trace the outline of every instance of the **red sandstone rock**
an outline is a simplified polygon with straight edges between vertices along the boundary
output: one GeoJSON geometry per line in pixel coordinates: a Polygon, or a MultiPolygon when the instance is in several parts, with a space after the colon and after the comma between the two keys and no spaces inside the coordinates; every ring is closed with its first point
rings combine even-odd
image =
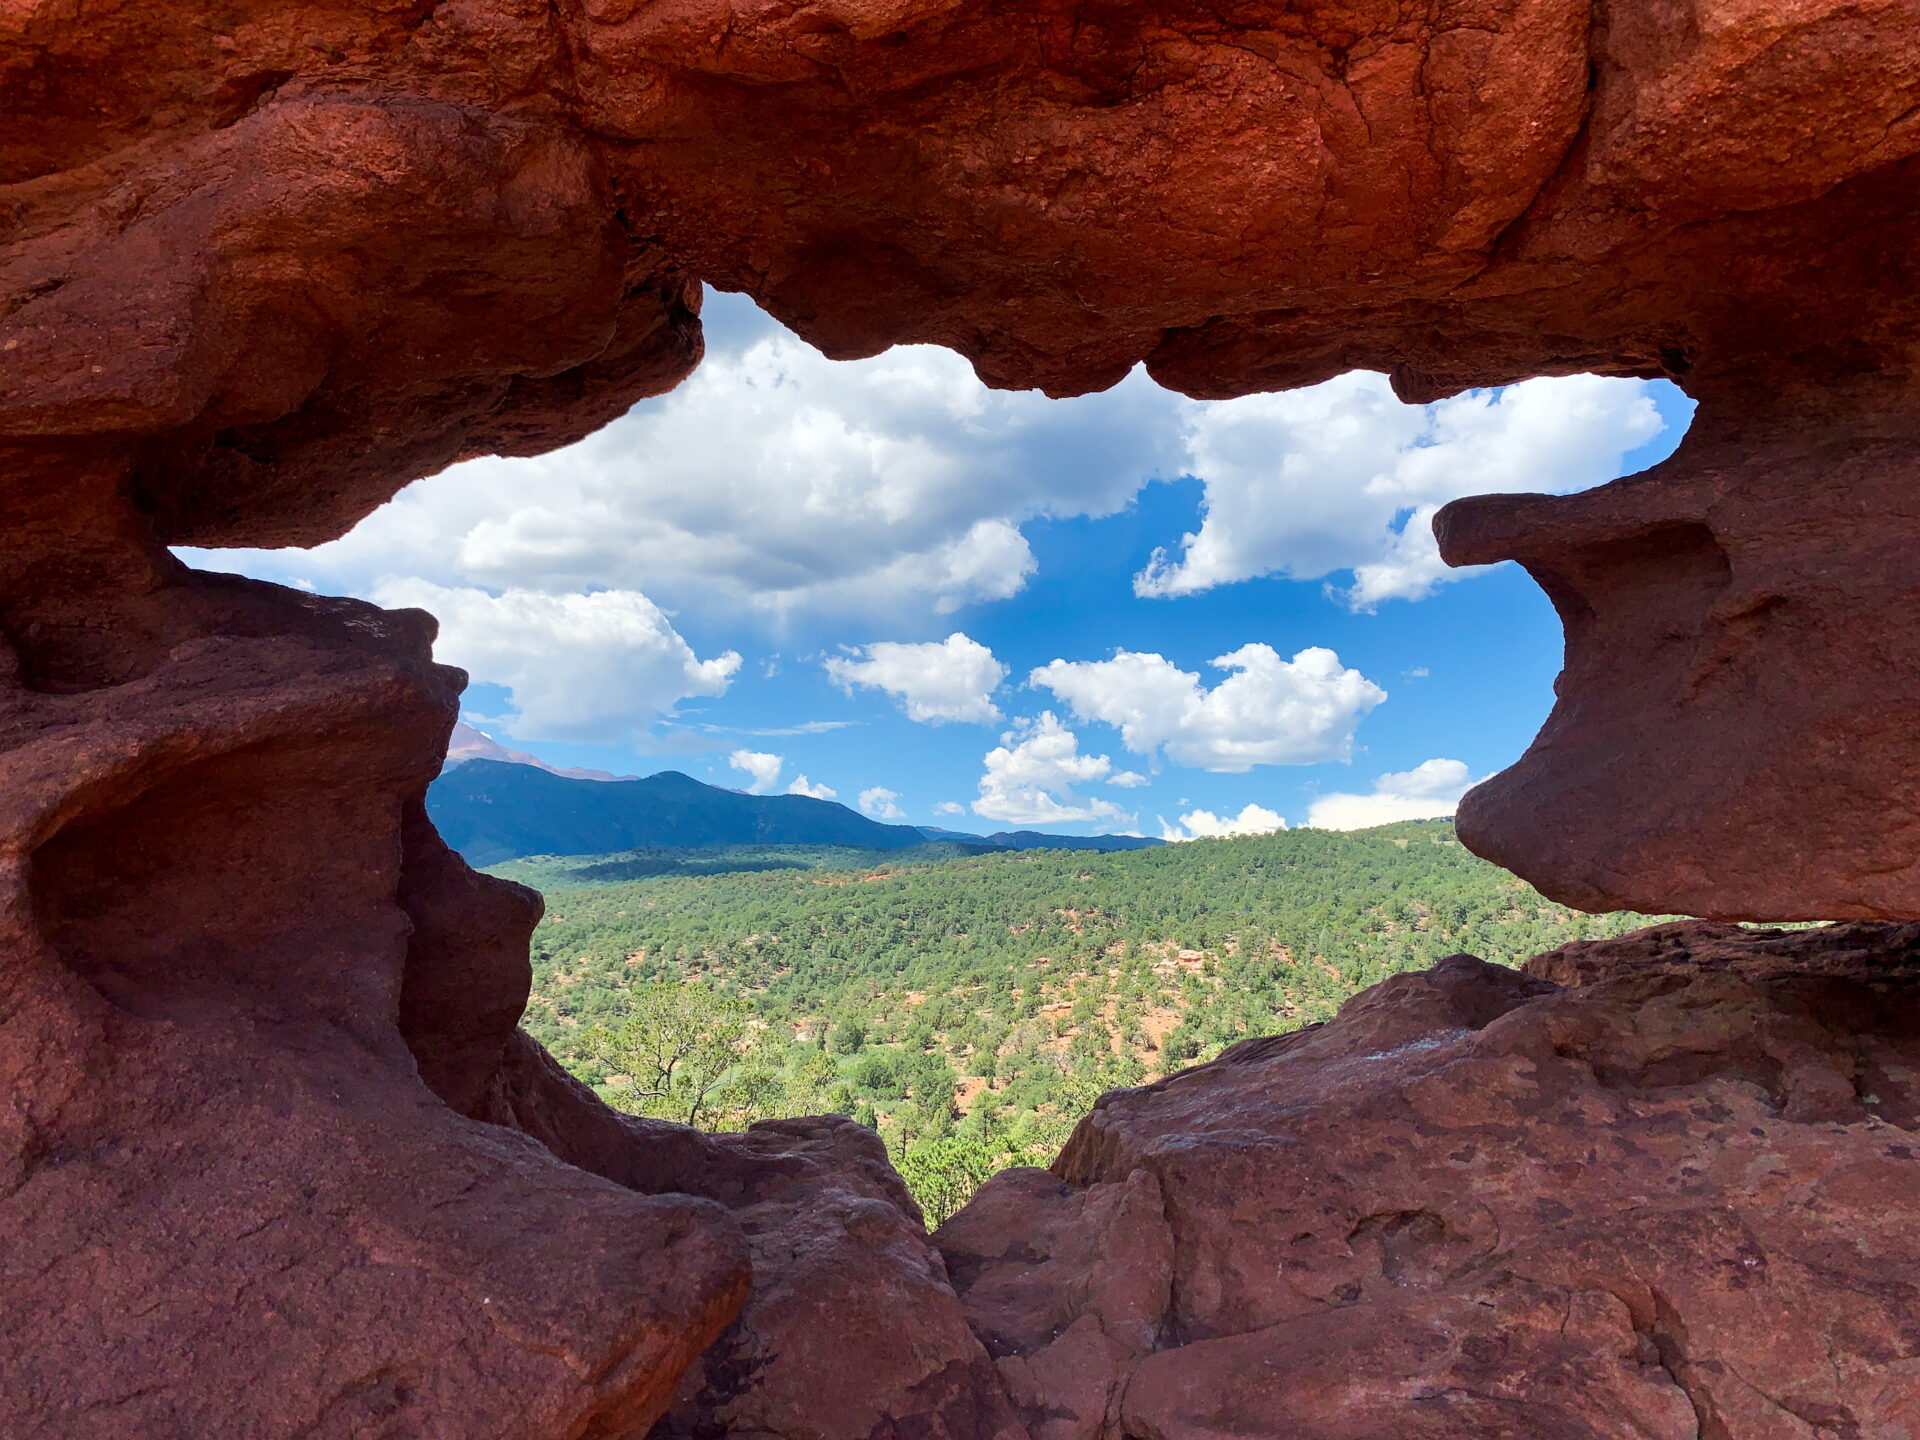
{"type": "Polygon", "coordinates": [[[1920,1027],[1915,1018],[1920,959],[1911,929],[1864,926],[1792,935],[1683,924],[1555,953],[1528,967],[1584,982],[1571,990],[1460,956],[1357,996],[1329,1025],[1236,1046],[1215,1063],[1101,1100],[1053,1169],[998,1176],[937,1235],[966,1307],[1038,1436],[1223,1437],[1726,1437],[1904,1434],[1920,1417],[1920,1252],[1913,1197],[1920,1182],[1920,1027]]]}
{"type": "Polygon", "coordinates": [[[228,15],[179,6],[15,7],[0,28],[0,431],[88,465],[110,453],[164,540],[304,544],[337,533],[408,480],[466,454],[549,449],[675,383],[698,359],[693,280],[746,290],[833,355],[932,340],[968,354],[990,382],[1072,392],[1109,384],[1143,358],[1166,384],[1215,397],[1306,383],[1361,364],[1388,370],[1408,397],[1571,370],[1675,377],[1702,401],[1701,436],[1649,482],[1577,502],[1457,512],[1446,527],[1456,559],[1521,558],[1566,602],[1572,654],[1563,704],[1532,760],[1468,807],[1467,838],[1555,895],[1589,904],[1760,917],[1920,916],[1906,800],[1914,642],[1901,625],[1920,286],[1920,13],[1909,0],[1484,1],[1152,8],[947,0],[814,0],[797,8],[702,0],[475,0],[333,8],[289,0],[228,15]],[[1694,560],[1618,547],[1647,527],[1703,526],[1727,564],[1728,594],[1684,596],[1694,560]],[[1697,684],[1665,630],[1680,625],[1715,675],[1697,684]]]}
{"type": "Polygon", "coordinates": [[[738,1135],[705,1135],[685,1127],[615,1115],[524,1035],[515,1035],[481,1116],[532,1135],[565,1160],[645,1193],[691,1194],[726,1204],[746,1231],[754,1260],[754,1291],[737,1321],[687,1373],[674,1406],[655,1430],[655,1440],[709,1440],[716,1435],[775,1435],[850,1440],[885,1434],[925,1436],[932,1440],[1027,1440],[996,1371],[963,1315],[940,1256],[925,1237],[918,1210],[872,1132],[838,1116],[763,1122],[738,1135]]]}
{"type": "Polygon", "coordinates": [[[0,253],[0,437],[111,437],[126,457],[132,492],[171,542],[310,544],[336,535],[411,479],[474,453],[534,454],[576,439],[685,376],[699,357],[696,290],[619,227],[601,159],[577,134],[524,117],[381,84],[291,96],[288,80],[257,108],[199,133],[155,137],[86,165],[8,186],[14,238],[0,253]]]}
{"type": "Polygon", "coordinates": [[[1903,367],[1913,344],[1911,213],[1920,127],[1920,16],[1906,0],[1792,0],[1792,4],[1592,7],[1577,0],[1447,0],[1429,9],[1324,3],[1239,11],[873,0],[756,9],[719,0],[596,0],[556,11],[521,0],[463,0],[434,8],[277,6],[229,26],[177,7],[124,7],[106,18],[37,10],[14,20],[0,96],[23,119],[0,144],[16,225],[1,272],[15,380],[0,414],[33,434],[193,432],[172,476],[180,534],[253,539],[347,524],[372,494],[274,493],[301,521],[197,513],[273,487],[267,470],[203,448],[280,451],[361,436],[402,413],[443,433],[352,456],[316,454],[302,487],[378,462],[409,473],[468,447],[546,445],[685,371],[684,315],[684,274],[747,290],[833,354],[927,339],[961,348],[995,381],[1073,390],[1109,383],[1140,358],[1193,393],[1246,393],[1366,364],[1394,370],[1410,394],[1580,368],[1713,379],[1903,367]],[[650,344],[657,358],[616,383],[608,355],[650,344]]]}
{"type": "MultiPolygon", "coordinates": [[[[614,1437],[646,1425],[669,1400],[678,1371],[733,1318],[748,1284],[740,1231],[719,1206],[683,1195],[647,1197],[567,1165],[531,1138],[460,1116],[421,1081],[461,1089],[500,1064],[501,1035],[475,1034],[518,1017],[511,972],[460,998],[436,976],[447,1013],[415,1024],[419,1062],[401,1035],[408,978],[449,945],[448,903],[473,881],[443,850],[414,865],[404,824],[438,758],[462,676],[428,660],[429,619],[184,570],[127,519],[117,486],[78,470],[8,471],[16,521],[0,564],[7,643],[0,687],[0,1144],[0,1432],[12,1438],[261,1436],[614,1437]]],[[[468,920],[508,921],[498,944],[523,946],[533,913],[520,892],[493,887],[468,920]]]]}
{"type": "MultiPolygon", "coordinates": [[[[1331,1024],[1105,1104],[1050,1177],[1006,1176],[942,1234],[959,1301],[871,1140],[826,1121],[715,1139],[611,1116],[510,1028],[524,993],[528,897],[465,871],[420,821],[459,681],[427,660],[427,621],[182,570],[161,544],[303,544],[339,533],[409,480],[467,454],[551,449],[675,383],[697,362],[696,280],[746,290],[834,355],[931,340],[967,353],[990,382],[1072,392],[1111,383],[1136,361],[1193,395],[1244,394],[1376,365],[1412,398],[1539,373],[1671,374],[1703,401],[1696,437],[1654,475],[1569,500],[1505,499],[1447,515],[1452,558],[1521,558],[1553,592],[1571,632],[1561,707],[1528,762],[1469,801],[1464,833],[1557,896],[1722,915],[1917,916],[1908,601],[1920,167],[1920,15],[1910,0],[1451,0],[1216,8],[845,0],[758,8],[722,0],[55,5],[28,0],[0,25],[0,1086],[0,1417],[13,1435],[611,1437],[666,1419],[669,1435],[947,1436],[1252,1434],[1901,1435],[1915,1418],[1909,962],[1869,930],[1822,942],[1669,932],[1658,960],[1564,993],[1463,962],[1379,989],[1331,1024]],[[1765,974],[1770,953],[1811,956],[1818,979],[1765,974]]],[[[1587,951],[1542,967],[1584,979],[1607,962],[1587,951]]]]}
{"type": "Polygon", "coordinates": [[[1523,967],[1525,974],[1568,988],[1656,969],[1685,977],[1707,970],[1729,970],[1746,978],[1761,979],[1784,973],[1806,979],[1867,975],[1878,957],[1896,955],[1903,962],[1920,948],[1920,926],[1861,923],[1777,930],[1700,921],[1679,921],[1651,927],[1608,941],[1574,942],[1531,958],[1523,967]]]}
{"type": "Polygon", "coordinates": [[[1459,564],[1519,558],[1552,598],[1567,630],[1566,659],[1554,712],[1524,759],[1468,795],[1458,815],[1462,840],[1568,904],[1738,918],[1797,919],[1911,916],[1920,908],[1920,672],[1904,659],[1916,644],[1911,557],[1920,546],[1920,414],[1902,418],[1807,419],[1787,433],[1699,434],[1662,467],[1582,495],[1485,497],[1448,506],[1436,523],[1446,557],[1459,564]]]}
{"type": "Polygon", "coordinates": [[[659,213],[668,242],[707,279],[748,291],[830,354],[867,353],[908,338],[954,345],[997,382],[1071,391],[1109,383],[1142,356],[1182,389],[1217,395],[1303,383],[1361,364],[1391,370],[1421,393],[1572,368],[1662,373],[1784,359],[1757,306],[1853,339],[1882,329],[1879,317],[1820,316],[1819,250],[1846,232],[1838,186],[1910,157],[1920,145],[1920,18],[1908,3],[1593,7],[1578,0],[1244,7],[1077,7],[1035,1],[1010,8],[946,3],[759,8],[718,3],[588,5],[570,27],[590,126],[645,146],[615,153],[620,182],[659,213]],[[1824,198],[1776,225],[1753,218],[1824,198]]]}

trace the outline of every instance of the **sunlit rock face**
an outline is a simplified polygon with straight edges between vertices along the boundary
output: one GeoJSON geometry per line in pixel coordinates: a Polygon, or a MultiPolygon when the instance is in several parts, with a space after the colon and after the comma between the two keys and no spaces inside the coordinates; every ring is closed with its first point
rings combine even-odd
{"type": "Polygon", "coordinates": [[[936,1235],[970,1320],[987,1343],[1033,1436],[1064,1440],[1111,1436],[1479,1439],[1493,1435],[1559,1440],[1905,1434],[1920,1414],[1920,1248],[1914,1196],[1920,1189],[1920,1031],[1914,1011],[1920,964],[1914,927],[1859,926],[1788,934],[1688,923],[1549,953],[1517,973],[1461,956],[1364,992],[1326,1026],[1235,1046],[1214,1063],[1101,1101],[1051,1171],[1006,1171],[936,1235]]]}
{"type": "MultiPolygon", "coordinates": [[[[1378,1383],[1352,1413],[1407,1433],[1456,1382],[1572,1426],[1615,1404],[1657,1434],[1899,1433],[1911,1336],[1887,1316],[1910,1266],[1892,1128],[1897,1060],[1846,1108],[1843,1024],[1796,1061],[1747,1077],[1734,1032],[1774,1017],[1780,985],[1731,1001],[1687,1076],[1657,1096],[1658,1054],[1616,1085],[1606,1039],[1568,1058],[1491,1014],[1438,1044],[1487,1069],[1486,1135],[1539,1131],[1501,1175],[1513,1216],[1669,1194],[1622,1148],[1619,1189],[1575,1184],[1592,1123],[1632,1134],[1650,1105],[1685,1184],[1777,1199],[1773,1173],[1722,1112],[1782,1147],[1786,1192],[1820,1200],[1760,1256],[1795,1285],[1766,1292],[1700,1204],[1675,1228],[1593,1240],[1594,1269],[1485,1246],[1454,1198],[1469,1162],[1421,1150],[1388,1208],[1299,1232],[1333,1315],[1152,1277],[1215,1274],[1180,1256],[1097,1290],[1084,1363],[995,1318],[975,1278],[960,1296],[872,1144],[827,1121],[722,1141],[612,1117],[517,1034],[532,897],[466,871],[421,817],[463,678],[430,661],[430,620],[184,570],[166,544],[308,544],[337,535],[408,481],[466,455],[550,450],[680,381],[698,361],[697,283],[742,289],[834,356],[929,340],[959,349],[992,383],[1070,393],[1110,384],[1136,362],[1190,395],[1237,395],[1376,366],[1410,399],[1547,372],[1673,376],[1702,402],[1695,435],[1661,471],[1580,497],[1461,506],[1443,525],[1453,559],[1521,558],[1569,621],[1562,707],[1528,761],[1471,799],[1464,833],[1558,897],[1727,915],[1913,916],[1910,546],[1920,15],[1907,0],[1586,4],[1563,0],[1139,7],[836,0],[788,8],[630,0],[86,5],[28,2],[0,18],[0,892],[0,1374],[0,1429],[13,1436],[617,1437],[664,1420],[670,1434],[1015,1436],[1104,1414],[1099,1365],[1140,1363],[1113,1425],[1142,1436],[1311,1426],[1340,1403],[1236,1390],[1216,1424],[1164,1349],[1252,1378],[1261,1336],[1304,1324],[1378,1383]],[[1844,1336],[1831,1372],[1753,1388],[1805,1433],[1741,1391],[1766,1316],[1844,1336]],[[1438,1334],[1474,1364],[1398,1358],[1391,1335],[1438,1334]],[[1554,1409],[1528,1389],[1543,1369],[1592,1394],[1554,1409]],[[1823,1226],[1844,1224],[1884,1287],[1866,1287],[1823,1226]],[[1619,1258],[1647,1237],[1688,1253],[1660,1272],[1619,1258]],[[1534,1057],[1544,1108],[1504,1054],[1534,1057]],[[1400,1328],[1334,1343],[1373,1314],[1400,1328]]],[[[1165,1107],[1269,1063],[1249,1056],[1099,1113],[1062,1163],[1074,1200],[1040,1228],[1108,1214],[1155,1257],[1151,1185],[1164,1205],[1255,1206],[1153,1170],[1165,1107]]],[[[1525,1016],[1667,1014],[1647,978],[1564,996],[1486,980],[1525,1016]]],[[[1858,1037],[1888,1033],[1863,972],[1839,1010],[1858,1037]]],[[[1328,1140],[1256,1117],[1274,1156],[1328,1140]]],[[[1372,1070],[1384,1106],[1429,1072],[1372,1070]]],[[[1357,1178],[1328,1213],[1375,1204],[1357,1178]]]]}
{"type": "Polygon", "coordinates": [[[1488,497],[1454,503],[1436,519],[1444,555],[1457,563],[1518,558],[1551,596],[1566,629],[1566,658],[1553,714],[1525,758],[1467,795],[1458,815],[1460,837],[1480,853],[1528,877],[1552,897],[1580,907],[1776,919],[1913,916],[1920,907],[1920,682],[1913,557],[1920,548],[1920,410],[1887,406],[1847,417],[1799,413],[1783,398],[1783,411],[1748,429],[1694,430],[1676,456],[1651,471],[1575,497],[1488,497]]]}

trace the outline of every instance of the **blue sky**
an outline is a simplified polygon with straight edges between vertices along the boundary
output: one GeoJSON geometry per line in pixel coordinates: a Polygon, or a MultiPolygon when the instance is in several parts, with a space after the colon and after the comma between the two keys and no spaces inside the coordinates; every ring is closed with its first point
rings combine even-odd
{"type": "Polygon", "coordinates": [[[1434,559],[1427,519],[1448,498],[1492,490],[1573,491],[1653,464],[1679,443],[1692,405],[1668,384],[1573,377],[1401,407],[1378,376],[1352,375],[1311,390],[1204,406],[1160,391],[1138,373],[1107,394],[1066,401],[986,391],[955,356],[921,347],[843,365],[822,360],[740,297],[708,297],[708,361],[691,381],[572,448],[532,460],[475,460],[418,483],[343,539],[314,550],[186,552],[191,562],[392,605],[419,604],[442,617],[441,657],[473,672],[466,717],[507,744],[555,762],[641,775],[669,767],[740,789],[825,791],[878,817],[969,830],[1134,831],[1173,838],[1306,823],[1347,826],[1448,811],[1463,787],[1518,757],[1549,708],[1561,634],[1547,601],[1517,566],[1448,573],[1434,559]]]}

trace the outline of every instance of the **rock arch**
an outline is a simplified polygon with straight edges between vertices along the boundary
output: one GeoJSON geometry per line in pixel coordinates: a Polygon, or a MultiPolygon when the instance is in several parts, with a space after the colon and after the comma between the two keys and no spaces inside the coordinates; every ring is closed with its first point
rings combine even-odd
{"type": "MultiPolygon", "coordinates": [[[[1462,501],[1440,517],[1449,559],[1519,558],[1548,588],[1570,629],[1560,704],[1536,748],[1462,811],[1470,844],[1573,902],[1764,919],[1919,917],[1911,561],[1916,535],[1920,17],[1910,0],[1455,0],[1139,6],[975,1],[271,0],[211,7],[29,3],[0,19],[0,841],[0,1215],[8,1428],[15,1434],[616,1436],[664,1422],[689,1433],[1170,1434],[1181,1402],[1164,1364],[1113,1398],[1100,1364],[1020,1342],[995,1353],[960,1237],[937,1259],[882,1158],[852,1126],[800,1121],[717,1139],[612,1117],[517,1034],[529,897],[468,873],[420,820],[462,677],[430,662],[431,621],[186,570],[167,544],[306,544],[337,534],[408,481],[465,455],[552,449],[678,382],[699,361],[698,281],[746,291],[832,356],[927,340],[964,352],[991,383],[1071,393],[1110,384],[1136,362],[1187,394],[1224,397],[1380,367],[1406,398],[1575,370],[1672,377],[1701,402],[1693,433],[1661,468],[1585,495],[1462,501]],[[852,1333],[888,1341],[849,1373],[829,1342],[852,1333]]],[[[1910,940],[1878,930],[1827,951],[1865,1041],[1800,1031],[1794,980],[1724,1003],[1779,1037],[1773,1106],[1794,1125],[1849,1124],[1905,1052],[1883,1019],[1910,940]]],[[[1579,1310],[1586,1351],[1664,1368],[1688,1403],[1648,1390],[1648,1432],[1756,1434],[1670,1296],[1533,1268],[1498,1304],[1579,1310]]],[[[1653,1004],[1636,990],[1461,1000],[1491,983],[1460,967],[1390,1010],[1485,1038],[1476,1065],[1524,1026],[1603,1025],[1653,1004]]],[[[1221,1311],[1161,1309],[1098,1278],[1075,1344],[1115,1358],[1227,1339],[1221,1311]]],[[[1395,1240],[1428,1274],[1475,1224],[1406,1195],[1359,1199],[1328,1275],[1395,1240]]],[[[1096,1114],[1062,1165],[1080,1205],[1143,1206],[1140,1245],[1163,1246],[1128,1153],[1120,1105],[1096,1114]]],[[[1810,1378],[1766,1400],[1809,1432],[1862,1433],[1918,1400],[1860,1369],[1836,1399],[1810,1378]]],[[[1849,1354],[1896,1354],[1898,1325],[1872,1321],[1849,1354]]],[[[1858,1131],[1849,1174],[1895,1164],[1858,1131]]]]}

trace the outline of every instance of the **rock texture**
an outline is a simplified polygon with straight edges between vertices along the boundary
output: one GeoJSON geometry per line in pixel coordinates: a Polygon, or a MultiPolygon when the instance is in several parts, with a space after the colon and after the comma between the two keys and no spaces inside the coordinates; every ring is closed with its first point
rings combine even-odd
{"type": "Polygon", "coordinates": [[[647,1197],[564,1164],[536,1141],[452,1109],[497,1069],[526,991],[525,941],[539,907],[529,893],[476,878],[421,830],[419,797],[437,765],[462,676],[430,662],[431,620],[183,570],[136,520],[113,469],[61,464],[7,471],[10,530],[0,564],[7,642],[0,652],[0,1180],[0,1433],[50,1437],[616,1436],[646,1424],[670,1399],[676,1374],[733,1318],[749,1283],[741,1232],[720,1206],[686,1196],[647,1197]]]}
{"type": "Polygon", "coordinates": [[[754,1272],[753,1292],[734,1324],[685,1374],[672,1407],[653,1432],[654,1440],[713,1440],[720,1436],[780,1436],[798,1440],[866,1440],[870,1437],[911,1436],[934,1440],[1027,1440],[987,1352],[967,1324],[938,1252],[929,1244],[918,1209],[872,1132],[840,1116],[766,1121],[741,1134],[707,1135],[679,1126],[616,1115],[604,1107],[534,1042],[518,1033],[479,1112],[484,1118],[536,1137],[562,1159],[643,1193],[699,1195],[728,1207],[748,1237],[754,1272]]]}
{"type": "Polygon", "coordinates": [[[1725,916],[1915,917],[1912,553],[1920,20],[1911,0],[1328,0],[1233,7],[966,0],[264,0],[206,5],[23,0],[0,18],[0,1201],[0,1430],[18,1436],[589,1437],[839,1437],[1434,1433],[1898,1436],[1914,1419],[1905,952],[1877,931],[1810,980],[1706,951],[1827,944],[1690,932],[1691,970],[1657,956],[1565,993],[1462,962],[1376,992],[1332,1025],[1106,1104],[1050,1177],[1009,1176],[945,1232],[939,1262],[869,1138],[824,1120],[716,1140],[608,1115],[517,1033],[531,897],[468,872],[421,816],[462,678],[430,662],[430,619],[185,570],[165,545],[307,544],[337,535],[407,482],[464,455],[548,450],[676,383],[698,362],[697,282],[746,290],[832,355],[929,340],[962,350],[991,382],[1068,393],[1110,384],[1136,362],[1191,395],[1238,395],[1375,365],[1413,399],[1544,372],[1671,375],[1702,401],[1695,435],[1661,471],[1586,496],[1467,504],[1442,517],[1452,559],[1521,558],[1554,594],[1571,636],[1560,708],[1529,760],[1471,798],[1463,832],[1560,898],[1725,916]]]}
{"type": "Polygon", "coordinates": [[[1914,310],[1895,277],[1913,263],[1880,225],[1907,236],[1920,135],[1920,16],[1904,0],[1592,5],[1585,0],[1440,0],[1433,4],[1071,6],[1035,0],[1000,7],[939,0],[765,8],[713,4],[631,5],[590,5],[572,31],[590,127],[637,145],[614,158],[619,180],[660,209],[662,232],[705,278],[750,292],[830,354],[863,354],[907,338],[954,345],[995,382],[1069,392],[1113,382],[1136,360],[1190,394],[1222,395],[1308,383],[1359,365],[1391,371],[1410,396],[1567,369],[1716,377],[1854,357],[1848,371],[1909,354],[1914,310]],[[1858,285],[1876,313],[1837,313],[1821,300],[1858,285]]]}
{"type": "Polygon", "coordinates": [[[1920,14],[1910,0],[1485,0],[1152,7],[968,0],[566,0],[388,0],[359,7],[284,0],[249,7],[21,5],[0,27],[0,436],[112,458],[163,541],[304,544],[336,534],[407,480],[465,454],[549,449],[677,381],[698,359],[695,279],[746,291],[834,356],[927,340],[962,350],[991,383],[1069,393],[1111,384],[1137,361],[1188,394],[1224,397],[1379,367],[1412,399],[1549,372],[1672,376],[1701,401],[1698,437],[1653,477],[1602,497],[1456,510],[1445,524],[1452,559],[1520,558],[1556,594],[1571,633],[1562,704],[1535,754],[1468,807],[1465,837],[1557,897],[1591,905],[1767,918],[1919,916],[1908,799],[1915,641],[1903,625],[1920,287],[1920,14]]]}
{"type": "Polygon", "coordinates": [[[1920,1145],[1920,927],[1857,926],[1791,934],[1682,923],[1542,955],[1517,974],[1462,955],[1366,991],[1325,1026],[1236,1046],[1214,1063],[1101,1101],[1052,1169],[1000,1175],[936,1235],[972,1323],[988,1344],[1034,1436],[1047,1440],[1402,1437],[1680,1440],[1907,1436],[1920,1421],[1920,1145]]]}
{"type": "Polygon", "coordinates": [[[1566,626],[1566,656],[1555,711],[1519,764],[1469,794],[1458,815],[1461,838],[1482,854],[1527,876],[1553,897],[1584,908],[1794,919],[1915,915],[1920,884],[1920,674],[1910,662],[1920,588],[1908,559],[1920,544],[1920,406],[1906,405],[1885,415],[1836,417],[1787,412],[1771,424],[1732,431],[1696,428],[1679,454],[1652,471],[1576,496],[1485,497],[1448,506],[1435,523],[1448,559],[1462,564],[1517,557],[1551,596],[1566,626]]]}

